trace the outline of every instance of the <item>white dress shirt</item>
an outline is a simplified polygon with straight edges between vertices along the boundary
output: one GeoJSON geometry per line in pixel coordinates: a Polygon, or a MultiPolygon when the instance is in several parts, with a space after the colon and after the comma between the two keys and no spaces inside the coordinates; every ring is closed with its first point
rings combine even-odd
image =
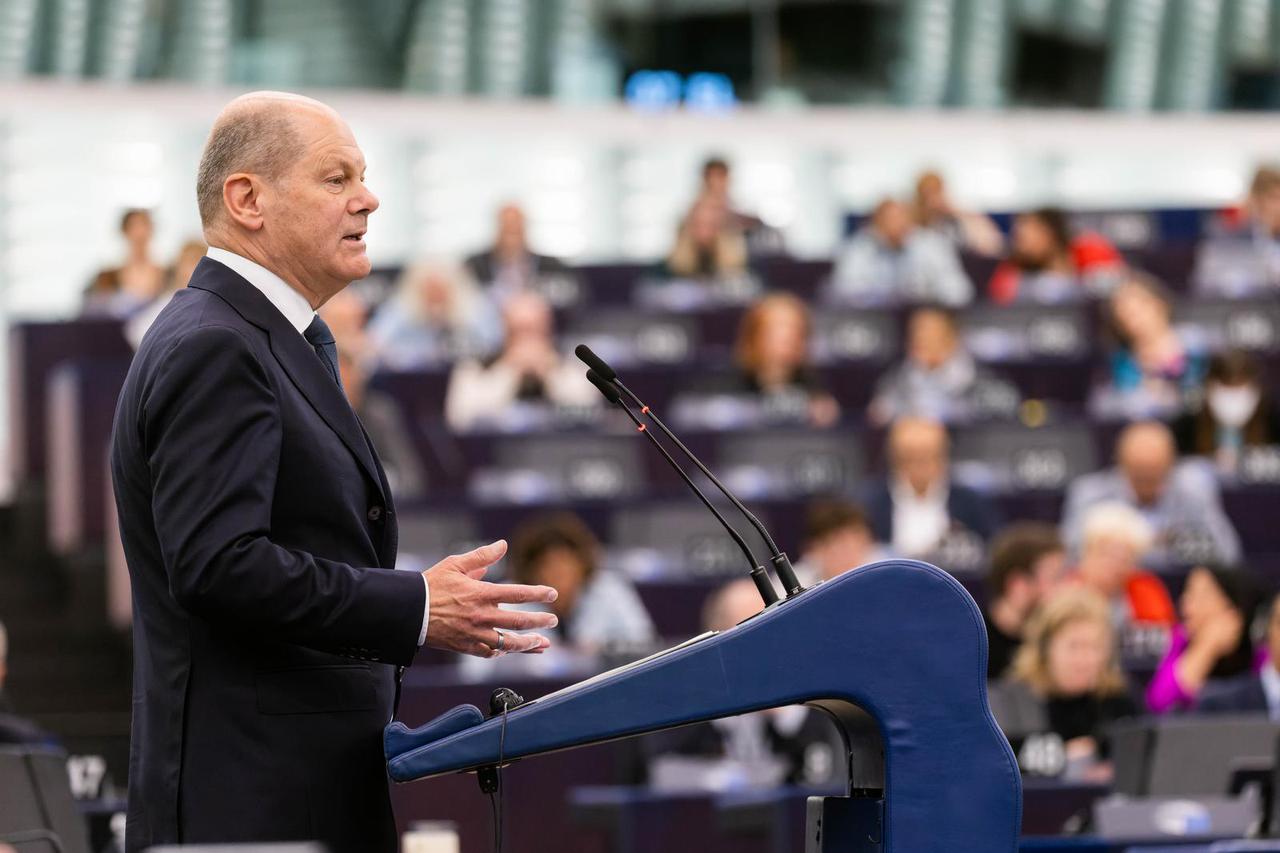
{"type": "Polygon", "coordinates": [[[1268,661],[1263,667],[1259,675],[1262,688],[1266,698],[1269,718],[1274,721],[1280,720],[1280,674],[1273,663],[1268,661]]]}
{"type": "MultiPolygon", "coordinates": [[[[299,333],[303,334],[317,314],[306,298],[276,274],[253,261],[227,250],[211,246],[207,252],[207,257],[225,265],[258,289],[299,333]]],[[[424,573],[423,579],[426,590],[423,619],[418,641],[419,647],[425,643],[429,617],[429,584],[424,573]]]]}
{"type": "Polygon", "coordinates": [[[922,497],[906,482],[895,478],[891,481],[892,513],[892,546],[894,551],[904,556],[916,558],[928,555],[936,548],[947,532],[950,522],[947,504],[949,493],[949,485],[945,480],[933,485],[922,497]]]}

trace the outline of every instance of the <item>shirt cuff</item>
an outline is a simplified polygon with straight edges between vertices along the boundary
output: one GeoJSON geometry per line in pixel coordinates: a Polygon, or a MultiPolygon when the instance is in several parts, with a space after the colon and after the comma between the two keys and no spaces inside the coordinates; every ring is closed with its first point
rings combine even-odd
{"type": "Polygon", "coordinates": [[[425,593],[422,624],[417,645],[420,647],[424,646],[427,635],[429,618],[429,607],[430,597],[429,584],[425,571],[422,575],[425,593]]]}

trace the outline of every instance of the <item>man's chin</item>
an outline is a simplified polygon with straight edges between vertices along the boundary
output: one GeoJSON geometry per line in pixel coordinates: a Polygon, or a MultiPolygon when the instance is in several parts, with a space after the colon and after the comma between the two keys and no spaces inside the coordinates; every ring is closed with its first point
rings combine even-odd
{"type": "Polygon", "coordinates": [[[366,254],[362,251],[358,256],[344,258],[340,266],[343,273],[342,277],[350,282],[366,278],[371,273],[372,265],[366,254]]]}

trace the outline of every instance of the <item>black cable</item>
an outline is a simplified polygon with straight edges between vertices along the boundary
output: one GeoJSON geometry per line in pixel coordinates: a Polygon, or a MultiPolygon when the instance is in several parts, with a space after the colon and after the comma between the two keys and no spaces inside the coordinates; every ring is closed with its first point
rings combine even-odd
{"type": "Polygon", "coordinates": [[[494,792],[490,794],[494,825],[494,853],[502,853],[503,841],[503,801],[504,789],[502,781],[502,772],[505,750],[505,736],[510,703],[503,701],[503,709],[498,756],[495,770],[496,776],[496,785],[494,792]]]}

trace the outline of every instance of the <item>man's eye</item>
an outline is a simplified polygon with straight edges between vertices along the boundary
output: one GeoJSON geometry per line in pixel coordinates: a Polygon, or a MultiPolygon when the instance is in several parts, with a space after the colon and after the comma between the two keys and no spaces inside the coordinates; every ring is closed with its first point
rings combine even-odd
{"type": "Polygon", "coordinates": [[[328,179],[327,183],[339,186],[343,184],[345,178],[341,177],[332,177],[328,179]]]}

